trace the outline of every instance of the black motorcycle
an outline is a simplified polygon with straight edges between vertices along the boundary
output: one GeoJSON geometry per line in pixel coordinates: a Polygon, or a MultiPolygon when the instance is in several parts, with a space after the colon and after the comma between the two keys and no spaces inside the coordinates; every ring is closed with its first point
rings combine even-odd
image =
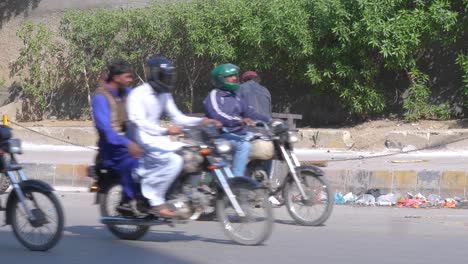
{"type": "Polygon", "coordinates": [[[334,196],[331,186],[324,177],[324,173],[320,168],[313,166],[302,166],[294,152],[293,144],[298,141],[295,131],[290,130],[285,122],[279,121],[275,121],[271,123],[257,122],[256,136],[252,139],[252,147],[250,155],[250,161],[247,167],[247,174],[258,181],[264,183],[270,190],[271,199],[279,206],[286,205],[287,210],[296,223],[303,225],[314,226],[321,225],[330,217],[334,204],[334,196]],[[284,175],[274,171],[274,165],[268,174],[266,162],[279,161],[287,165],[287,170],[284,175]]]}
{"type": "Polygon", "coordinates": [[[233,177],[227,161],[232,148],[229,142],[218,138],[218,132],[216,128],[209,126],[184,129],[182,139],[189,144],[178,153],[184,157],[184,168],[167,193],[166,198],[167,202],[173,205],[179,216],[175,219],[163,219],[148,213],[149,207],[148,201],[140,194],[137,200],[137,213],[126,213],[117,209],[121,200],[122,190],[116,173],[97,164],[90,168],[90,176],[97,180],[91,188],[97,192],[96,203],[100,205],[101,221],[113,234],[122,239],[133,240],[141,238],[151,226],[167,224],[185,223],[191,220],[196,220],[205,213],[216,212],[218,219],[227,235],[233,240],[240,244],[247,245],[256,245],[262,243],[270,236],[272,229],[272,210],[267,200],[267,189],[260,183],[248,177],[233,177]]]}
{"type": "Polygon", "coordinates": [[[0,169],[1,173],[0,178],[6,177],[8,180],[0,180],[3,184],[3,194],[7,194],[7,189],[12,189],[9,193],[5,207],[0,206],[0,211],[6,211],[6,225],[11,225],[17,239],[27,248],[33,251],[44,251],[48,250],[56,245],[62,236],[64,225],[64,214],[60,203],[52,188],[47,183],[37,180],[28,180],[22,168],[18,163],[15,156],[17,154],[22,154],[21,143],[20,139],[11,139],[11,129],[7,126],[0,126],[0,169]],[[12,188],[8,188],[6,184],[11,184],[12,188]]]}

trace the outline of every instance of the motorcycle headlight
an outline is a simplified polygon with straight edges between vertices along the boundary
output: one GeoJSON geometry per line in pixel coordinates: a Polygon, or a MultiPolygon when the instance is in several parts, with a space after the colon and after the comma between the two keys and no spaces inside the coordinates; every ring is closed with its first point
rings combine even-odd
{"type": "Polygon", "coordinates": [[[297,134],[292,132],[288,132],[288,142],[291,143],[295,143],[299,141],[297,134]]]}
{"type": "Polygon", "coordinates": [[[19,139],[9,139],[8,142],[8,152],[12,154],[22,154],[22,149],[21,140],[19,139]]]}
{"type": "Polygon", "coordinates": [[[221,154],[228,153],[232,150],[232,148],[231,143],[227,140],[223,139],[219,139],[215,141],[215,144],[217,152],[221,154]]]}

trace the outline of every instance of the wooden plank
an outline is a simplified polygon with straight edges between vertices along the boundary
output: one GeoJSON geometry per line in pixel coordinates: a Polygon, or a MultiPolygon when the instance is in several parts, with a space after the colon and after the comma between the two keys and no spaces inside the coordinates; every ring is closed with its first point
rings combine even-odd
{"type": "MultiPolygon", "coordinates": [[[[298,114],[280,113],[272,113],[272,117],[274,118],[287,119],[291,119],[300,120],[302,119],[302,115],[298,114]]],[[[205,117],[205,114],[203,113],[190,113],[192,114],[187,114],[187,115],[195,117],[205,117]]]]}
{"type": "MultiPolygon", "coordinates": [[[[282,113],[272,113],[272,117],[274,118],[281,119],[286,119],[289,127],[292,129],[294,129],[296,128],[296,124],[295,120],[302,120],[302,115],[298,114],[282,113]]],[[[205,113],[192,113],[187,115],[197,117],[206,117],[205,113]]]]}
{"type": "Polygon", "coordinates": [[[298,114],[282,113],[272,113],[272,117],[274,118],[289,119],[296,119],[300,120],[304,117],[302,115],[298,114]]]}

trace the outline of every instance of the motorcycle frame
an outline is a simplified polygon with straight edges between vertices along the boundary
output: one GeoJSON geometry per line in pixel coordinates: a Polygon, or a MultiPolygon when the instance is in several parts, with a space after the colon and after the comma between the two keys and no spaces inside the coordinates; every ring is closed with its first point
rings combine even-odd
{"type": "MultiPolygon", "coordinates": [[[[27,215],[30,222],[35,221],[36,219],[32,212],[31,208],[29,206],[26,202],[26,198],[22,189],[23,183],[28,183],[28,180],[22,168],[18,163],[14,155],[15,154],[10,154],[11,162],[8,164],[3,156],[0,157],[0,161],[4,170],[4,172],[0,177],[4,176],[8,177],[13,188],[13,189],[8,196],[5,211],[8,212],[10,208],[10,202],[15,194],[16,195],[23,207],[27,215]],[[12,172],[16,172],[16,176],[14,173],[12,172]]],[[[6,224],[9,224],[9,218],[6,219],[6,224]]]]}

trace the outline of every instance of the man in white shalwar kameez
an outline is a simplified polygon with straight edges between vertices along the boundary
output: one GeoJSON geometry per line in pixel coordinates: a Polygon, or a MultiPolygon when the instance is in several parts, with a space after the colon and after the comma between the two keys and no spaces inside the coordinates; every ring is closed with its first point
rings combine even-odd
{"type": "Polygon", "coordinates": [[[182,169],[183,165],[182,157],[174,153],[183,146],[182,142],[171,141],[168,136],[180,134],[181,130],[178,126],[192,126],[211,123],[220,126],[219,122],[211,119],[192,117],[183,114],[176,106],[171,93],[171,89],[175,83],[175,69],[171,61],[162,57],[156,57],[147,61],[147,82],[135,88],[127,99],[127,108],[130,125],[130,136],[140,144],[144,150],[137,173],[140,178],[142,193],[149,201],[151,208],[150,213],[164,217],[173,217],[177,214],[174,210],[165,204],[165,194],[182,169]],[[166,128],[161,127],[159,121],[163,113],[166,113],[177,126],[166,128]]]}

